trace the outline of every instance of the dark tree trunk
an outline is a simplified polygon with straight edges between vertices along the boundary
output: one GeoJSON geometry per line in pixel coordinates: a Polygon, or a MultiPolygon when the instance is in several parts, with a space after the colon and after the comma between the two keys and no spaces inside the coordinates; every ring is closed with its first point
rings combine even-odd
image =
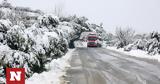
{"type": "Polygon", "coordinates": [[[73,49],[74,47],[75,49],[74,41],[75,41],[79,39],[82,32],[77,34],[78,37],[71,40],[69,44],[69,48],[73,49]]]}

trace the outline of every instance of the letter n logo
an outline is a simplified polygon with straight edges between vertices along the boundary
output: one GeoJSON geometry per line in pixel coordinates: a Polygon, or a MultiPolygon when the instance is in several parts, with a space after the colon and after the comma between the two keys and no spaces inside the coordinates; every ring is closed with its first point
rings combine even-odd
{"type": "Polygon", "coordinates": [[[7,68],[6,71],[6,84],[25,84],[25,69],[23,68],[7,68]]]}

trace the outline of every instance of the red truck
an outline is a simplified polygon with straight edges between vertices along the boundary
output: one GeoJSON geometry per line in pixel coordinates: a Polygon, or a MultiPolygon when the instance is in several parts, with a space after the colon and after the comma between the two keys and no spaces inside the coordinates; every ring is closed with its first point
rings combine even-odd
{"type": "Polygon", "coordinates": [[[89,35],[88,33],[87,40],[87,47],[101,47],[101,43],[100,39],[96,33],[90,33],[89,35]]]}

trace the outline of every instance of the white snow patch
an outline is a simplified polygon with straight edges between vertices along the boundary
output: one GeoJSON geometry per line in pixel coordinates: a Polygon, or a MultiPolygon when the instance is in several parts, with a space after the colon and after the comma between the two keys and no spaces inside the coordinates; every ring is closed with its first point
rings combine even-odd
{"type": "Polygon", "coordinates": [[[12,24],[9,19],[5,20],[1,19],[0,22],[0,23],[4,24],[8,29],[9,26],[10,28],[12,24]]]}
{"type": "Polygon", "coordinates": [[[2,84],[6,81],[5,78],[1,78],[0,76],[0,84],[2,84]]]}
{"type": "Polygon", "coordinates": [[[75,41],[74,43],[75,47],[87,47],[87,42],[79,41],[75,41]]]}
{"type": "Polygon", "coordinates": [[[145,58],[149,59],[158,60],[159,63],[160,61],[160,55],[157,54],[152,56],[152,55],[147,54],[147,52],[140,50],[132,50],[128,52],[123,50],[125,49],[122,48],[118,49],[115,47],[109,47],[108,45],[107,49],[113,50],[119,52],[124,53],[130,56],[140,57],[141,58],[145,58]]]}
{"type": "Polygon", "coordinates": [[[0,8],[0,11],[4,12],[4,14],[7,14],[11,12],[11,9],[7,8],[0,8]]]}
{"type": "Polygon", "coordinates": [[[41,73],[42,74],[35,73],[35,75],[34,73],[32,77],[26,80],[26,84],[60,84],[60,77],[64,75],[65,75],[65,73],[66,67],[70,67],[69,63],[69,59],[70,60],[72,55],[71,55],[74,50],[75,49],[70,49],[68,53],[64,56],[61,58],[53,60],[51,63],[47,64],[46,63],[46,67],[49,71],[41,73]]]}

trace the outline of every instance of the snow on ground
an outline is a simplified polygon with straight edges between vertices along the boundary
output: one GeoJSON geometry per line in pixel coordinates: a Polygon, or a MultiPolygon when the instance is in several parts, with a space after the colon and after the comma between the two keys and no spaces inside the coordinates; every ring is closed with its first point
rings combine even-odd
{"type": "Polygon", "coordinates": [[[69,51],[66,55],[61,58],[57,59],[54,59],[51,63],[47,64],[46,63],[46,68],[49,70],[46,72],[44,72],[40,74],[37,73],[33,74],[34,75],[30,78],[26,80],[26,84],[60,84],[61,81],[60,78],[61,77],[64,75],[65,75],[65,71],[67,67],[70,67],[69,62],[70,58],[71,60],[71,55],[74,50],[75,49],[69,49],[69,51]]]}
{"type": "Polygon", "coordinates": [[[109,47],[108,45],[107,49],[113,50],[119,52],[124,53],[130,56],[134,56],[137,57],[150,59],[157,60],[159,63],[160,61],[160,55],[156,54],[157,55],[148,55],[147,52],[140,50],[132,50],[128,52],[123,50],[125,49],[122,48],[118,49],[115,47],[109,47]]]}
{"type": "Polygon", "coordinates": [[[75,47],[87,47],[87,42],[79,41],[75,41],[74,43],[75,47]]]}
{"type": "Polygon", "coordinates": [[[0,78],[0,84],[3,84],[6,80],[4,78],[0,78]]]}

